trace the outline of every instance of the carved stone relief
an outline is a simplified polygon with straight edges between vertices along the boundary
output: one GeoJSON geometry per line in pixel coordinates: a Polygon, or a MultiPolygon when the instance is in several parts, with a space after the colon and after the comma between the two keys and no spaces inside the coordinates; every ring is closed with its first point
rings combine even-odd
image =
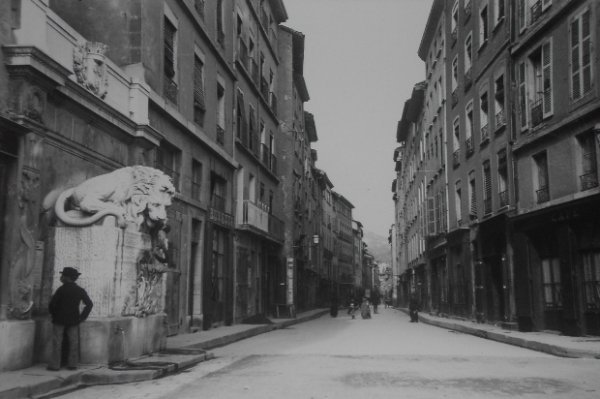
{"type": "Polygon", "coordinates": [[[79,83],[87,89],[101,98],[105,98],[108,88],[107,70],[105,60],[105,54],[108,47],[105,44],[97,42],[86,42],[80,44],[74,49],[73,58],[73,69],[75,73],[78,84],[79,83]]]}

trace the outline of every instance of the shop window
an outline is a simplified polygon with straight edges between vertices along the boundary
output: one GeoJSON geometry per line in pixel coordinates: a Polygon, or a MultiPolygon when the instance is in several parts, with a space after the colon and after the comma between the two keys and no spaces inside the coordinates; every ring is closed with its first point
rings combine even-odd
{"type": "Polygon", "coordinates": [[[542,283],[544,303],[546,308],[562,308],[562,293],[560,269],[560,262],[558,258],[548,258],[546,259],[542,259],[542,283]]]}

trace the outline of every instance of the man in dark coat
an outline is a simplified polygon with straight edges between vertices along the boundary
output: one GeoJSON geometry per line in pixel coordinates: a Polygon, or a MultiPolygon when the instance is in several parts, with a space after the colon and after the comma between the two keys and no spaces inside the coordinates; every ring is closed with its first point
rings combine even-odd
{"type": "Polygon", "coordinates": [[[412,295],[409,302],[409,310],[411,322],[417,322],[418,324],[419,319],[418,314],[420,306],[418,299],[416,295],[412,295]]]}
{"type": "Polygon", "coordinates": [[[76,369],[79,361],[79,324],[86,320],[92,309],[93,304],[86,291],[75,283],[80,274],[76,269],[69,267],[65,267],[61,273],[60,281],[64,284],[56,290],[49,303],[49,312],[51,316],[53,325],[52,334],[52,346],[51,357],[47,368],[50,370],[60,370],[63,342],[63,337],[66,336],[68,343],[67,369],[76,369]],[[84,308],[80,314],[79,308],[81,301],[84,305],[84,308]]]}

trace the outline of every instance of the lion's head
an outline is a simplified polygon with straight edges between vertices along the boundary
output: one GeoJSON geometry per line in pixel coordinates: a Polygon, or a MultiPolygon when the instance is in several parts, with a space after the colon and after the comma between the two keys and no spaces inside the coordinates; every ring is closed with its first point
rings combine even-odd
{"type": "Polygon", "coordinates": [[[171,178],[159,170],[140,166],[141,167],[134,167],[133,173],[134,183],[131,189],[130,208],[129,216],[134,218],[140,224],[144,221],[150,228],[157,223],[162,223],[166,222],[167,216],[166,208],[172,204],[172,198],[175,194],[176,190],[171,180],[171,178]]]}

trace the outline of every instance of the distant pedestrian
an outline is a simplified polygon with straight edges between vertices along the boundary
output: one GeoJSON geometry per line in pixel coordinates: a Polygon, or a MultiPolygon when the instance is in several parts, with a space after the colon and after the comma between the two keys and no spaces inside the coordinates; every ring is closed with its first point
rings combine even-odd
{"type": "Polygon", "coordinates": [[[364,297],[362,302],[361,305],[360,309],[361,311],[361,317],[364,319],[370,319],[371,317],[371,311],[370,304],[368,298],[364,297]]]}
{"type": "Polygon", "coordinates": [[[64,284],[56,290],[51,299],[49,305],[49,310],[52,320],[51,357],[47,369],[55,371],[60,370],[63,349],[63,345],[67,345],[68,349],[67,354],[67,369],[76,369],[79,361],[79,324],[86,320],[92,309],[93,304],[86,291],[75,283],[80,274],[76,269],[69,267],[65,267],[61,273],[60,281],[64,284]],[[84,307],[80,314],[80,305],[83,301],[84,307]],[[66,343],[64,339],[66,336],[66,343]]]}
{"type": "Polygon", "coordinates": [[[374,290],[371,296],[371,299],[373,307],[373,312],[374,314],[378,314],[378,306],[380,303],[380,295],[377,289],[375,290],[374,290]]]}
{"type": "Polygon", "coordinates": [[[348,310],[348,315],[350,315],[352,319],[355,319],[355,313],[358,307],[353,298],[352,300],[351,298],[348,310]]]}
{"type": "Polygon", "coordinates": [[[420,304],[416,295],[412,295],[409,302],[409,306],[410,322],[414,322],[418,323],[419,319],[418,313],[420,309],[420,304]]]}

